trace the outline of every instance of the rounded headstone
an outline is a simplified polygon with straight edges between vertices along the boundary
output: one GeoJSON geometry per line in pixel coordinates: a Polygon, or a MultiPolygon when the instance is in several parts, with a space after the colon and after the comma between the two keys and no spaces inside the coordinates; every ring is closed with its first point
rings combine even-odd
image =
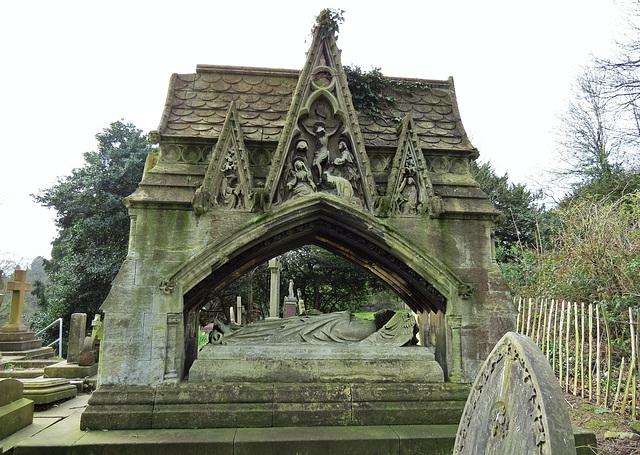
{"type": "Polygon", "coordinates": [[[458,430],[453,455],[474,454],[512,454],[525,455],[530,454],[551,455],[576,454],[573,432],[563,393],[550,365],[538,347],[529,337],[509,332],[497,344],[485,362],[479,373],[468,398],[458,430]]]}

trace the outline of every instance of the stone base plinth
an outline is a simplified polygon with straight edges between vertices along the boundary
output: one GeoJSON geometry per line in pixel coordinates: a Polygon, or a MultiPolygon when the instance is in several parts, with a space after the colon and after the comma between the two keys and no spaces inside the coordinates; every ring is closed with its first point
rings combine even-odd
{"type": "Polygon", "coordinates": [[[203,383],[165,384],[155,387],[102,385],[91,395],[88,408],[82,413],[81,428],[100,429],[188,428],[273,427],[297,426],[301,427],[406,424],[458,424],[471,385],[441,383],[432,384],[418,383],[203,383]]]}
{"type": "Polygon", "coordinates": [[[22,398],[0,407],[0,422],[3,422],[0,426],[0,440],[33,423],[34,401],[26,398],[22,398]]]}
{"type": "Polygon", "coordinates": [[[30,331],[9,332],[5,331],[0,331],[0,352],[6,355],[13,355],[7,353],[12,352],[26,351],[41,348],[42,346],[42,340],[36,340],[34,332],[30,331]]]}
{"type": "MultiPolygon", "coordinates": [[[[439,455],[452,454],[458,425],[404,425],[344,427],[320,427],[308,428],[294,427],[272,428],[245,428],[161,430],[81,431],[74,414],[16,446],[16,453],[23,455],[61,454],[86,455],[121,453],[131,454],[152,453],[156,455],[193,454],[211,453],[229,455],[301,454],[312,455],[343,454],[364,454],[373,453],[381,455],[435,454],[439,455]]],[[[578,455],[590,455],[598,451],[595,434],[574,427],[574,438],[578,455]]]]}
{"type": "Polygon", "coordinates": [[[78,391],[76,385],[70,383],[70,381],[63,379],[53,379],[46,378],[42,379],[21,379],[24,386],[23,396],[32,400],[36,404],[46,404],[51,403],[68,398],[77,396],[78,391]]]}
{"type": "Polygon", "coordinates": [[[68,363],[67,361],[63,361],[56,364],[48,366],[44,368],[44,376],[51,378],[60,378],[75,379],[88,377],[96,375],[98,370],[98,363],[90,366],[81,366],[76,363],[68,363]]]}
{"type": "Polygon", "coordinates": [[[443,382],[444,378],[443,371],[430,350],[419,346],[400,347],[388,346],[364,346],[357,344],[331,345],[313,345],[305,346],[284,344],[264,345],[216,345],[208,344],[200,351],[189,372],[189,381],[193,383],[202,382],[301,382],[305,383],[322,382],[350,382],[355,383],[370,382],[431,383],[443,382]]]}
{"type": "Polygon", "coordinates": [[[0,379],[0,440],[1,440],[32,423],[33,418],[34,402],[23,397],[23,386],[21,382],[15,379],[0,379]]]}

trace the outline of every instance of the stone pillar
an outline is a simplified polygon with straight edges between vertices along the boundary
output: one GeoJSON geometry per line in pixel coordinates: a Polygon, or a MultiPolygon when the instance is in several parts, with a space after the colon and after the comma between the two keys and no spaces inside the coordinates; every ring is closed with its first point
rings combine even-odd
{"type": "Polygon", "coordinates": [[[182,321],[182,314],[178,313],[167,313],[167,332],[166,353],[166,357],[164,377],[165,380],[172,380],[178,378],[178,374],[177,370],[178,366],[177,351],[176,347],[178,339],[177,330],[178,326],[182,321]]]}
{"type": "Polygon", "coordinates": [[[456,383],[464,382],[463,362],[462,343],[461,337],[462,327],[462,316],[458,315],[448,315],[446,319],[451,330],[451,351],[452,355],[451,370],[449,373],[449,381],[456,383]]]}
{"type": "Polygon", "coordinates": [[[304,314],[306,311],[306,309],[304,301],[302,298],[302,294],[300,289],[297,290],[298,300],[298,310],[300,315],[304,314]]]}
{"type": "Polygon", "coordinates": [[[71,315],[71,319],[69,333],[69,339],[67,351],[67,363],[78,363],[79,356],[86,334],[86,323],[87,315],[84,313],[75,313],[71,315]]]}
{"type": "Polygon", "coordinates": [[[242,301],[241,296],[237,296],[236,307],[237,308],[236,315],[236,322],[238,325],[242,325],[242,301]]]}
{"type": "Polygon", "coordinates": [[[278,258],[274,258],[269,261],[269,266],[271,273],[270,301],[270,318],[279,318],[280,314],[279,308],[280,280],[280,263],[278,258]]]}

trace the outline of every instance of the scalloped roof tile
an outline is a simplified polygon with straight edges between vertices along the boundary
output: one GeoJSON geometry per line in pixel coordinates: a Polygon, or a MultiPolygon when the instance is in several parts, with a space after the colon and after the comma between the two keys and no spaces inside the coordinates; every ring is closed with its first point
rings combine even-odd
{"type": "MultiPolygon", "coordinates": [[[[299,71],[276,69],[198,65],[196,74],[173,74],[164,113],[158,129],[162,136],[187,139],[191,137],[216,139],[222,128],[230,103],[235,101],[244,135],[246,140],[277,140],[285,122],[299,76],[299,71]]],[[[382,118],[373,118],[358,112],[359,124],[367,147],[397,147],[397,122],[390,119],[412,115],[421,145],[425,150],[441,150],[475,151],[464,130],[458,111],[453,80],[441,81],[399,78],[394,80],[410,84],[418,83],[420,87],[407,90],[389,90],[394,100],[382,113],[382,118]]]]}

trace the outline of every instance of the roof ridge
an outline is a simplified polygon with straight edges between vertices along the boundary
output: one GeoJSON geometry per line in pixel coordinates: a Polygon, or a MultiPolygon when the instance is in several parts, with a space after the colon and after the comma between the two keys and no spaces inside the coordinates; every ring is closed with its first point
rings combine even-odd
{"type": "Polygon", "coordinates": [[[209,65],[207,64],[198,64],[196,67],[196,73],[214,73],[237,74],[268,74],[276,76],[298,76],[301,70],[277,68],[254,67],[240,66],[209,65]]]}

